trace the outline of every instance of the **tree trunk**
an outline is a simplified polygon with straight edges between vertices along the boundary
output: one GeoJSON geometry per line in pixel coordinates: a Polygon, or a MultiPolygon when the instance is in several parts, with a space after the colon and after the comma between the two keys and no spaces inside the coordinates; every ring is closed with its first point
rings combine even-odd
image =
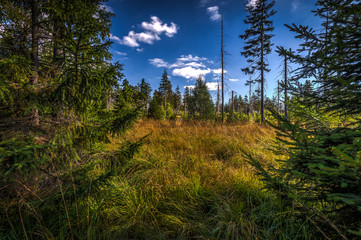
{"type": "Polygon", "coordinates": [[[264,39],[263,35],[264,35],[263,25],[263,21],[262,20],[261,27],[261,122],[263,125],[265,120],[264,113],[264,39]]]}
{"type": "MultiPolygon", "coordinates": [[[[32,44],[31,54],[32,62],[32,69],[33,73],[30,80],[32,85],[34,86],[35,91],[37,91],[38,80],[39,74],[39,32],[38,21],[39,11],[38,0],[32,0],[31,5],[31,22],[32,44]]],[[[39,126],[39,112],[37,108],[37,106],[35,106],[32,111],[32,125],[35,126],[39,126]]]]}
{"type": "Polygon", "coordinates": [[[224,56],[223,41],[223,16],[222,14],[221,21],[221,57],[222,73],[222,123],[224,123],[224,58],[223,60],[224,56]]]}

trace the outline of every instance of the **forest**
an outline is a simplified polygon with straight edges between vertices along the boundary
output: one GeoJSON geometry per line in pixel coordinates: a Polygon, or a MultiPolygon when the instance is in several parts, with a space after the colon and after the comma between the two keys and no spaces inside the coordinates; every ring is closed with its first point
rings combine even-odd
{"type": "Polygon", "coordinates": [[[244,74],[250,76],[244,87],[249,94],[242,96],[233,92],[229,99],[224,98],[223,33],[223,16],[221,49],[222,71],[215,102],[203,76],[199,75],[194,86],[182,89],[172,82],[168,68],[159,77],[157,89],[153,89],[146,76],[137,84],[133,84],[124,76],[125,64],[113,60],[111,32],[113,13],[103,6],[105,0],[2,0],[0,20],[0,239],[270,239],[361,239],[361,3],[357,0],[316,0],[312,14],[321,21],[321,30],[308,26],[284,23],[288,31],[302,43],[295,50],[274,44],[273,16],[277,15],[274,0],[257,0],[245,5],[246,17],[240,21],[247,29],[239,34],[239,58],[245,58],[248,65],[238,67],[244,74]],[[282,78],[278,81],[276,94],[268,97],[265,92],[266,74],[271,69],[266,56],[275,51],[282,60],[282,78]]]}

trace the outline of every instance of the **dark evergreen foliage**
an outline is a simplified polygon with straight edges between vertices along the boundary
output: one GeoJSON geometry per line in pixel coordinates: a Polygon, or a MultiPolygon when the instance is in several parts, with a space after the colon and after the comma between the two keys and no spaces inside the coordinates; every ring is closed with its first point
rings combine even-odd
{"type": "Polygon", "coordinates": [[[188,108],[189,114],[192,118],[197,119],[210,120],[215,118],[215,107],[208,89],[206,84],[202,77],[200,76],[197,80],[194,89],[191,90],[192,95],[188,96],[188,108]]]}
{"type": "MultiPolygon", "coordinates": [[[[272,112],[280,124],[274,126],[278,131],[278,141],[274,148],[276,152],[286,155],[288,159],[279,159],[280,167],[266,170],[260,163],[251,156],[252,164],[258,169],[268,188],[275,190],[285,201],[303,209],[302,213],[307,212],[320,236],[331,239],[355,239],[360,236],[361,202],[360,142],[361,130],[359,121],[360,111],[360,59],[359,46],[361,34],[359,24],[360,20],[361,6],[357,1],[341,0],[321,0],[317,2],[319,8],[314,12],[323,19],[324,31],[318,32],[305,26],[292,25],[287,27],[297,34],[296,37],[303,40],[301,47],[297,54],[290,52],[286,53],[293,62],[299,64],[300,68],[295,71],[295,76],[290,87],[292,91],[292,99],[290,105],[292,114],[292,122],[281,116],[276,111],[272,112]],[[300,80],[307,80],[303,84],[300,80]]],[[[306,217],[303,213],[300,217],[306,217]]]]}

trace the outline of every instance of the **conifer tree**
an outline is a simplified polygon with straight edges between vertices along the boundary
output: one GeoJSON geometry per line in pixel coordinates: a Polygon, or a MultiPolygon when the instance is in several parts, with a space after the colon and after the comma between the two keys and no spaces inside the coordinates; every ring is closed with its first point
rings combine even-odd
{"type": "Polygon", "coordinates": [[[361,65],[359,46],[361,39],[361,30],[359,26],[361,19],[361,6],[357,1],[341,0],[318,0],[317,4],[318,8],[315,12],[323,21],[323,25],[327,27],[327,38],[325,32],[318,32],[306,26],[298,26],[294,24],[288,27],[292,32],[296,33],[296,37],[303,40],[299,53],[287,52],[288,57],[295,63],[300,65],[290,89],[294,99],[290,101],[292,105],[292,113],[300,116],[291,122],[274,111],[274,115],[281,123],[277,126],[280,143],[276,149],[287,156],[286,162],[282,156],[282,167],[267,171],[261,166],[260,162],[253,160],[253,164],[258,168],[268,187],[274,190],[284,199],[305,209],[309,214],[323,238],[336,239],[355,239],[361,235],[360,228],[361,220],[361,187],[360,156],[361,146],[359,142],[361,135],[361,128],[359,118],[361,113],[360,102],[360,87],[361,65]],[[304,88],[299,88],[301,80],[306,80],[304,88]],[[339,119],[346,118],[348,122],[345,126],[339,119]]]}
{"type": "Polygon", "coordinates": [[[179,87],[178,85],[174,94],[174,107],[176,111],[176,112],[180,113],[179,112],[181,109],[182,101],[181,103],[182,97],[182,95],[180,91],[179,87]]]}
{"type": "Polygon", "coordinates": [[[148,107],[151,96],[152,89],[151,88],[150,84],[146,82],[144,78],[143,78],[138,86],[139,96],[138,95],[138,100],[139,100],[141,105],[143,106],[143,110],[145,110],[147,116],[148,107]]]}
{"type": "Polygon", "coordinates": [[[201,75],[196,81],[195,87],[192,91],[192,96],[190,97],[189,108],[189,112],[192,117],[192,118],[201,119],[205,120],[214,119],[215,115],[215,111],[214,104],[206,84],[203,79],[201,75]]]}
{"type": "Polygon", "coordinates": [[[244,21],[245,24],[249,24],[250,26],[240,38],[246,40],[245,45],[241,54],[247,58],[247,62],[250,63],[248,67],[241,69],[246,74],[254,74],[256,71],[260,73],[260,77],[256,79],[260,83],[261,99],[261,122],[264,123],[264,90],[265,78],[264,74],[270,70],[267,68],[268,64],[266,62],[266,55],[270,53],[272,44],[271,39],[273,35],[270,32],[274,31],[273,22],[269,18],[273,16],[277,12],[272,9],[275,3],[274,0],[258,0],[253,4],[247,4],[246,9],[249,14],[244,21]]]}
{"type": "Polygon", "coordinates": [[[185,87],[183,98],[184,110],[185,117],[186,116],[188,116],[189,112],[189,107],[191,103],[190,104],[191,98],[191,93],[189,87],[185,87]]]}
{"type": "Polygon", "coordinates": [[[169,102],[171,97],[173,96],[172,85],[168,77],[166,70],[164,70],[161,80],[160,85],[158,91],[159,92],[162,99],[163,100],[164,108],[165,110],[167,107],[167,102],[169,102]]]}
{"type": "Polygon", "coordinates": [[[91,0],[55,1],[60,4],[54,4],[44,0],[25,1],[17,0],[6,0],[1,3],[1,23],[4,27],[0,44],[0,185],[2,201],[16,203],[6,208],[1,204],[0,212],[20,210],[25,202],[31,211],[24,211],[21,216],[11,214],[6,220],[0,219],[1,229],[11,229],[19,239],[32,239],[39,238],[39,229],[49,233],[51,238],[76,239],[85,238],[88,223],[84,219],[90,209],[85,205],[91,197],[94,205],[100,204],[98,196],[101,191],[120,170],[119,166],[130,160],[140,147],[141,141],[127,143],[115,150],[109,150],[106,146],[110,136],[121,135],[136,119],[138,115],[137,110],[107,109],[107,93],[117,91],[123,77],[121,64],[111,62],[110,43],[109,39],[112,14],[106,11],[101,5],[103,1],[91,0]],[[55,16],[62,20],[61,34],[53,35],[55,25],[55,16]],[[24,190],[18,187],[25,182],[30,194],[13,194],[24,190]],[[34,116],[39,123],[33,124],[34,116]],[[42,220],[41,227],[36,219],[42,220]],[[46,38],[50,41],[39,41],[46,38]]]}

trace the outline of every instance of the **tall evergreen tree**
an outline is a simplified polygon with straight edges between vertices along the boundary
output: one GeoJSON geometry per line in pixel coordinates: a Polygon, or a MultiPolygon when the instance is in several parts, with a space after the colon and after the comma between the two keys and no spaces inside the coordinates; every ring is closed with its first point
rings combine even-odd
{"type": "Polygon", "coordinates": [[[182,95],[180,91],[179,87],[178,85],[175,91],[173,99],[174,103],[173,105],[175,110],[175,111],[179,113],[180,109],[181,111],[182,99],[182,95]]]}
{"type": "Polygon", "coordinates": [[[173,96],[172,85],[168,77],[166,70],[164,70],[161,80],[158,92],[159,92],[161,97],[162,97],[164,109],[168,108],[167,107],[167,102],[170,102],[171,97],[173,96]]]}
{"type": "Polygon", "coordinates": [[[270,19],[276,12],[272,9],[275,3],[274,0],[258,0],[251,4],[246,5],[246,9],[249,14],[244,21],[245,24],[249,24],[250,28],[246,30],[244,34],[239,37],[246,40],[245,45],[241,54],[247,58],[247,62],[251,65],[241,70],[246,74],[252,74],[256,71],[260,72],[260,76],[257,81],[261,84],[261,122],[264,123],[264,90],[265,78],[264,74],[269,71],[268,66],[265,60],[266,59],[266,55],[270,53],[272,44],[271,39],[273,35],[269,33],[274,30],[273,23],[270,19]]]}
{"type": "Polygon", "coordinates": [[[143,78],[138,86],[138,91],[139,91],[138,95],[138,99],[143,108],[146,112],[146,116],[148,113],[148,107],[151,96],[152,89],[149,83],[146,82],[144,78],[143,78]]]}

